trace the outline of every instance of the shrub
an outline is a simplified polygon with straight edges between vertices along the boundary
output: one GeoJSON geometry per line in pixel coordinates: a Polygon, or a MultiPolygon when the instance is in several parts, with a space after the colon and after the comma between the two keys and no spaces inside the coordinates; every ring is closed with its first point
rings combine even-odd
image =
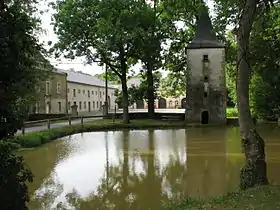
{"type": "Polygon", "coordinates": [[[14,150],[15,145],[8,142],[0,141],[0,163],[1,161],[0,168],[0,201],[1,209],[5,210],[14,209],[27,209],[26,203],[29,201],[28,191],[26,183],[33,181],[33,177],[31,171],[28,169],[23,160],[23,157],[15,155],[12,150],[14,150]]]}
{"type": "Polygon", "coordinates": [[[227,108],[227,117],[238,117],[238,110],[235,108],[227,108]]]}

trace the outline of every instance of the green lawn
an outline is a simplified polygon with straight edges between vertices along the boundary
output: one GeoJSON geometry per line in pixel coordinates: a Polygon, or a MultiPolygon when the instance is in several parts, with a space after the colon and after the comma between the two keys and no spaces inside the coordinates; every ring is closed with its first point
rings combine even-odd
{"type": "Polygon", "coordinates": [[[271,210],[280,209],[280,186],[263,186],[254,188],[244,191],[237,192],[207,200],[185,199],[182,203],[178,204],[172,202],[161,209],[164,210],[213,210],[231,210],[235,209],[242,210],[271,210]]]}
{"type": "MultiPolygon", "coordinates": [[[[131,120],[129,124],[123,124],[121,119],[116,119],[114,123],[112,119],[105,119],[101,120],[95,120],[88,122],[84,123],[84,125],[78,124],[57,128],[53,128],[49,130],[39,131],[41,132],[28,133],[24,135],[18,135],[9,141],[16,143],[20,147],[26,148],[35,147],[39,146],[52,140],[65,136],[77,133],[95,131],[121,129],[130,129],[128,128],[137,129],[160,128],[175,128],[186,127],[185,122],[183,121],[173,121],[151,120],[131,120]]],[[[233,108],[227,108],[227,117],[237,117],[237,110],[233,108]]],[[[189,126],[198,126],[196,125],[186,125],[189,126]]]]}
{"type": "Polygon", "coordinates": [[[183,121],[171,121],[149,120],[131,120],[129,124],[123,124],[121,119],[115,119],[114,123],[112,119],[105,119],[101,120],[96,120],[89,122],[84,123],[84,125],[78,124],[57,128],[53,128],[49,130],[43,130],[45,131],[27,133],[24,135],[18,135],[8,141],[15,143],[18,148],[29,148],[36,147],[53,140],[59,138],[73,134],[78,133],[84,132],[99,131],[110,130],[133,129],[137,129],[160,128],[181,128],[186,126],[183,121]]]}

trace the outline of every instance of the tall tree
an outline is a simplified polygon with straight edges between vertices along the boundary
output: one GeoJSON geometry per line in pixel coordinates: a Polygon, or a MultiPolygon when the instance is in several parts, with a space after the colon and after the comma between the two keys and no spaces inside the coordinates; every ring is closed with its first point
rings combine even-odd
{"type": "Polygon", "coordinates": [[[250,43],[253,74],[250,86],[250,103],[253,114],[259,118],[269,120],[276,120],[280,115],[280,97],[279,99],[280,91],[280,60],[279,56],[280,50],[280,38],[278,28],[280,20],[280,2],[275,4],[273,8],[272,8],[262,16],[259,16],[253,26],[251,34],[251,45],[250,43]]]}
{"type": "Polygon", "coordinates": [[[67,0],[63,0],[53,4],[57,12],[54,16],[55,22],[55,31],[58,36],[58,43],[56,43],[54,48],[65,54],[66,57],[71,58],[78,56],[86,56],[88,63],[97,62],[102,65],[105,64],[120,78],[122,87],[123,99],[123,119],[124,123],[129,123],[128,106],[127,76],[128,68],[138,60],[135,59],[136,49],[136,38],[142,23],[141,18],[145,18],[145,6],[142,1],[132,0],[83,0],[77,1],[67,0]]]}
{"type": "Polygon", "coordinates": [[[154,112],[155,91],[154,76],[154,71],[155,71],[162,67],[162,45],[168,37],[169,30],[173,25],[171,18],[167,14],[162,5],[162,1],[158,0],[153,0],[152,3],[147,1],[142,1],[146,6],[146,18],[144,23],[143,21],[143,27],[139,34],[140,38],[138,44],[139,44],[138,57],[141,61],[145,70],[147,82],[147,87],[148,114],[150,118],[153,118],[154,112]]]}
{"type": "Polygon", "coordinates": [[[38,20],[34,18],[35,9],[33,0],[15,0],[13,1],[1,1],[0,4],[0,91],[0,160],[0,169],[1,173],[0,180],[0,201],[1,209],[7,210],[10,209],[27,209],[27,203],[29,199],[27,185],[27,183],[32,181],[32,175],[30,171],[25,165],[22,157],[16,155],[13,151],[15,148],[7,140],[12,137],[17,130],[21,127],[22,123],[26,116],[27,112],[26,107],[30,102],[30,98],[35,91],[36,86],[43,80],[45,71],[38,67],[44,66],[44,62],[38,64],[37,60],[45,60],[40,56],[41,48],[37,44],[37,40],[34,35],[38,28],[38,20]]]}
{"type": "Polygon", "coordinates": [[[237,93],[238,115],[239,119],[240,129],[241,138],[244,149],[246,159],[246,163],[245,167],[241,171],[241,188],[245,189],[253,186],[257,184],[268,184],[267,175],[267,169],[265,157],[265,153],[264,149],[265,145],[264,141],[257,132],[253,123],[250,110],[249,103],[249,88],[251,69],[249,54],[250,53],[249,48],[250,33],[253,25],[256,14],[257,6],[260,1],[254,0],[247,0],[244,4],[241,14],[239,24],[237,31],[238,55],[238,61],[237,66],[238,70],[237,75],[237,93]]]}
{"type": "Polygon", "coordinates": [[[0,5],[0,70],[0,96],[1,100],[0,107],[0,139],[11,137],[22,125],[23,120],[26,118],[27,112],[26,106],[30,104],[30,99],[34,99],[32,96],[36,89],[36,85],[38,85],[46,75],[48,71],[41,71],[46,67],[47,63],[41,55],[41,48],[37,43],[37,41],[33,34],[38,28],[38,19],[33,18],[34,8],[32,7],[33,1],[25,1],[17,0],[10,3],[2,1],[0,5]]]}
{"type": "Polygon", "coordinates": [[[236,1],[225,0],[216,1],[219,15],[228,21],[226,23],[231,23],[236,25],[237,45],[237,79],[236,83],[237,91],[237,100],[241,139],[245,154],[246,162],[245,166],[241,170],[240,188],[245,189],[255,185],[266,184],[268,183],[267,176],[267,170],[265,158],[265,153],[264,149],[265,145],[264,141],[257,132],[253,122],[249,104],[249,87],[252,70],[251,67],[251,60],[249,47],[250,45],[250,34],[257,15],[261,16],[267,11],[266,8],[268,8],[272,1],[264,0],[265,1],[257,0],[236,1]]]}
{"type": "MultiPolygon", "coordinates": [[[[253,24],[250,39],[250,62],[252,71],[249,92],[249,100],[252,116],[256,118],[268,120],[275,120],[280,113],[279,106],[280,102],[279,97],[279,63],[280,37],[277,37],[277,23],[279,23],[280,18],[279,7],[279,3],[268,11],[259,16],[253,24]]],[[[237,45],[234,33],[230,31],[226,33],[227,46],[226,59],[227,63],[226,67],[227,79],[227,87],[229,88],[231,97],[236,103],[236,82],[237,70],[236,66],[237,62],[236,55],[237,57],[237,45]]],[[[218,24],[220,24],[220,16],[217,19],[218,24]]]]}
{"type": "Polygon", "coordinates": [[[162,83],[161,90],[162,95],[167,96],[171,96],[175,97],[186,94],[186,80],[188,69],[188,63],[186,59],[186,49],[187,45],[192,39],[194,35],[195,29],[195,22],[197,18],[204,1],[198,0],[191,1],[177,0],[169,0],[167,1],[162,1],[162,6],[164,9],[163,15],[168,17],[171,21],[173,23],[173,27],[168,27],[168,37],[169,35],[168,49],[164,54],[164,69],[169,72],[167,76],[162,83]]]}

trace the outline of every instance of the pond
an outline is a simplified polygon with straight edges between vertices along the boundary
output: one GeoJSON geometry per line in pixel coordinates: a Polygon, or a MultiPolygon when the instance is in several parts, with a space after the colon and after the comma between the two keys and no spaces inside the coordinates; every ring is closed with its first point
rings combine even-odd
{"type": "MultiPolygon", "coordinates": [[[[179,200],[187,196],[196,198],[201,197],[205,198],[233,191],[238,187],[239,179],[239,170],[245,161],[241,152],[238,127],[202,127],[173,130],[147,130],[96,132],[77,134],[54,141],[39,148],[21,152],[35,176],[34,181],[29,187],[31,198],[29,205],[30,209],[58,209],[105,210],[109,209],[138,210],[158,209],[162,202],[170,199],[179,200]]],[[[268,164],[268,175],[270,183],[280,184],[280,138],[280,130],[277,126],[268,125],[257,128],[261,135],[265,138],[268,164]]]]}

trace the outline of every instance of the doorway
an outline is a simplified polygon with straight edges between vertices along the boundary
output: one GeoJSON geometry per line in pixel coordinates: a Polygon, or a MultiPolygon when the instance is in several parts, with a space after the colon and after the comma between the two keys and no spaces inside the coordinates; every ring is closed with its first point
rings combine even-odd
{"type": "Polygon", "coordinates": [[[203,111],[201,114],[201,124],[208,124],[209,122],[209,112],[207,111],[203,111]]]}
{"type": "Polygon", "coordinates": [[[166,109],[166,99],[162,98],[161,97],[158,101],[158,108],[161,109],[166,109]]]}
{"type": "Polygon", "coordinates": [[[181,108],[184,108],[184,110],[187,106],[187,102],[186,98],[183,98],[181,101],[181,108]]]}

